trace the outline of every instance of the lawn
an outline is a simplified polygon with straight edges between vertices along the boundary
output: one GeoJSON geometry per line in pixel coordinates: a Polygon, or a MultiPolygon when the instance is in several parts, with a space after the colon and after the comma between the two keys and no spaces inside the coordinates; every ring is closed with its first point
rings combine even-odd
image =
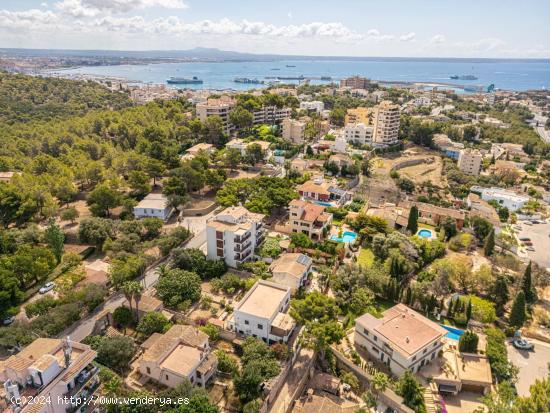
{"type": "Polygon", "coordinates": [[[358,265],[368,267],[372,266],[374,259],[374,255],[371,249],[367,248],[361,248],[359,252],[358,260],[357,261],[358,265]]]}

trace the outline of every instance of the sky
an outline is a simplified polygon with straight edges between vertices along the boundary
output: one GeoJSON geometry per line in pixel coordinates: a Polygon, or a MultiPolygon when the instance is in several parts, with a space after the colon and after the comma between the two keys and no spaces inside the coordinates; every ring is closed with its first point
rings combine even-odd
{"type": "Polygon", "coordinates": [[[182,50],[198,47],[213,47],[225,50],[255,53],[344,56],[550,58],[550,0],[385,0],[381,1],[363,0],[278,0],[274,1],[250,0],[0,0],[0,47],[21,48],[131,50],[182,50]]]}

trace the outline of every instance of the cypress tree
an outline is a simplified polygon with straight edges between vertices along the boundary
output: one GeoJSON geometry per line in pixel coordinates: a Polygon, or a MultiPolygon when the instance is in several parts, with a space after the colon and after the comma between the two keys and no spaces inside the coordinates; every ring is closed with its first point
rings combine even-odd
{"type": "Polygon", "coordinates": [[[468,305],[466,311],[466,316],[467,322],[469,322],[472,316],[472,304],[471,299],[468,301],[468,305]]]}
{"type": "Polygon", "coordinates": [[[511,325],[518,328],[523,326],[526,318],[526,314],[525,295],[523,291],[519,291],[514,301],[511,312],[510,316],[509,321],[511,325]]]}
{"type": "Polygon", "coordinates": [[[406,291],[405,299],[405,303],[410,306],[412,301],[412,291],[410,287],[408,287],[406,291]]]}
{"type": "Polygon", "coordinates": [[[490,256],[493,254],[495,245],[495,236],[494,229],[492,229],[487,236],[485,240],[484,247],[484,252],[485,256],[490,256]]]}
{"type": "Polygon", "coordinates": [[[532,265],[531,261],[530,261],[524,273],[522,284],[522,291],[524,292],[526,303],[532,303],[536,301],[536,292],[532,284],[532,265]]]}
{"type": "Polygon", "coordinates": [[[505,276],[499,275],[496,279],[494,285],[492,289],[492,294],[494,298],[495,302],[495,308],[497,316],[501,316],[504,312],[504,305],[508,302],[509,298],[508,282],[505,276]]]}
{"type": "Polygon", "coordinates": [[[409,230],[412,234],[416,234],[418,230],[418,209],[416,205],[413,205],[410,209],[407,226],[407,230],[409,230]]]}

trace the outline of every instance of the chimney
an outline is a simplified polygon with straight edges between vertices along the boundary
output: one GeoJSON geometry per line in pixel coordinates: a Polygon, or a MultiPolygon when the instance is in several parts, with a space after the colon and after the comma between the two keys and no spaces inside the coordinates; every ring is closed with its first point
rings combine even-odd
{"type": "Polygon", "coordinates": [[[405,339],[406,343],[409,343],[410,342],[410,338],[407,336],[405,339]]]}

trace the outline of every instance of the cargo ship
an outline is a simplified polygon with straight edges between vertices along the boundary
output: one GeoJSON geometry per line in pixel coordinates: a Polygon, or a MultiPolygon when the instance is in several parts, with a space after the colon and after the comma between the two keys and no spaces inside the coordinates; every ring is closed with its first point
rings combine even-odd
{"type": "Polygon", "coordinates": [[[453,75],[449,77],[451,78],[449,79],[458,80],[475,80],[479,79],[475,76],[473,75],[463,75],[461,76],[457,75],[453,75]]]}
{"type": "Polygon", "coordinates": [[[240,77],[241,78],[235,78],[234,81],[235,83],[252,84],[262,84],[265,83],[261,80],[253,78],[253,79],[248,78],[244,78],[240,77]]]}
{"type": "Polygon", "coordinates": [[[194,77],[190,78],[176,77],[171,77],[165,81],[169,84],[202,84],[203,80],[198,78],[194,76],[194,77]]]}

